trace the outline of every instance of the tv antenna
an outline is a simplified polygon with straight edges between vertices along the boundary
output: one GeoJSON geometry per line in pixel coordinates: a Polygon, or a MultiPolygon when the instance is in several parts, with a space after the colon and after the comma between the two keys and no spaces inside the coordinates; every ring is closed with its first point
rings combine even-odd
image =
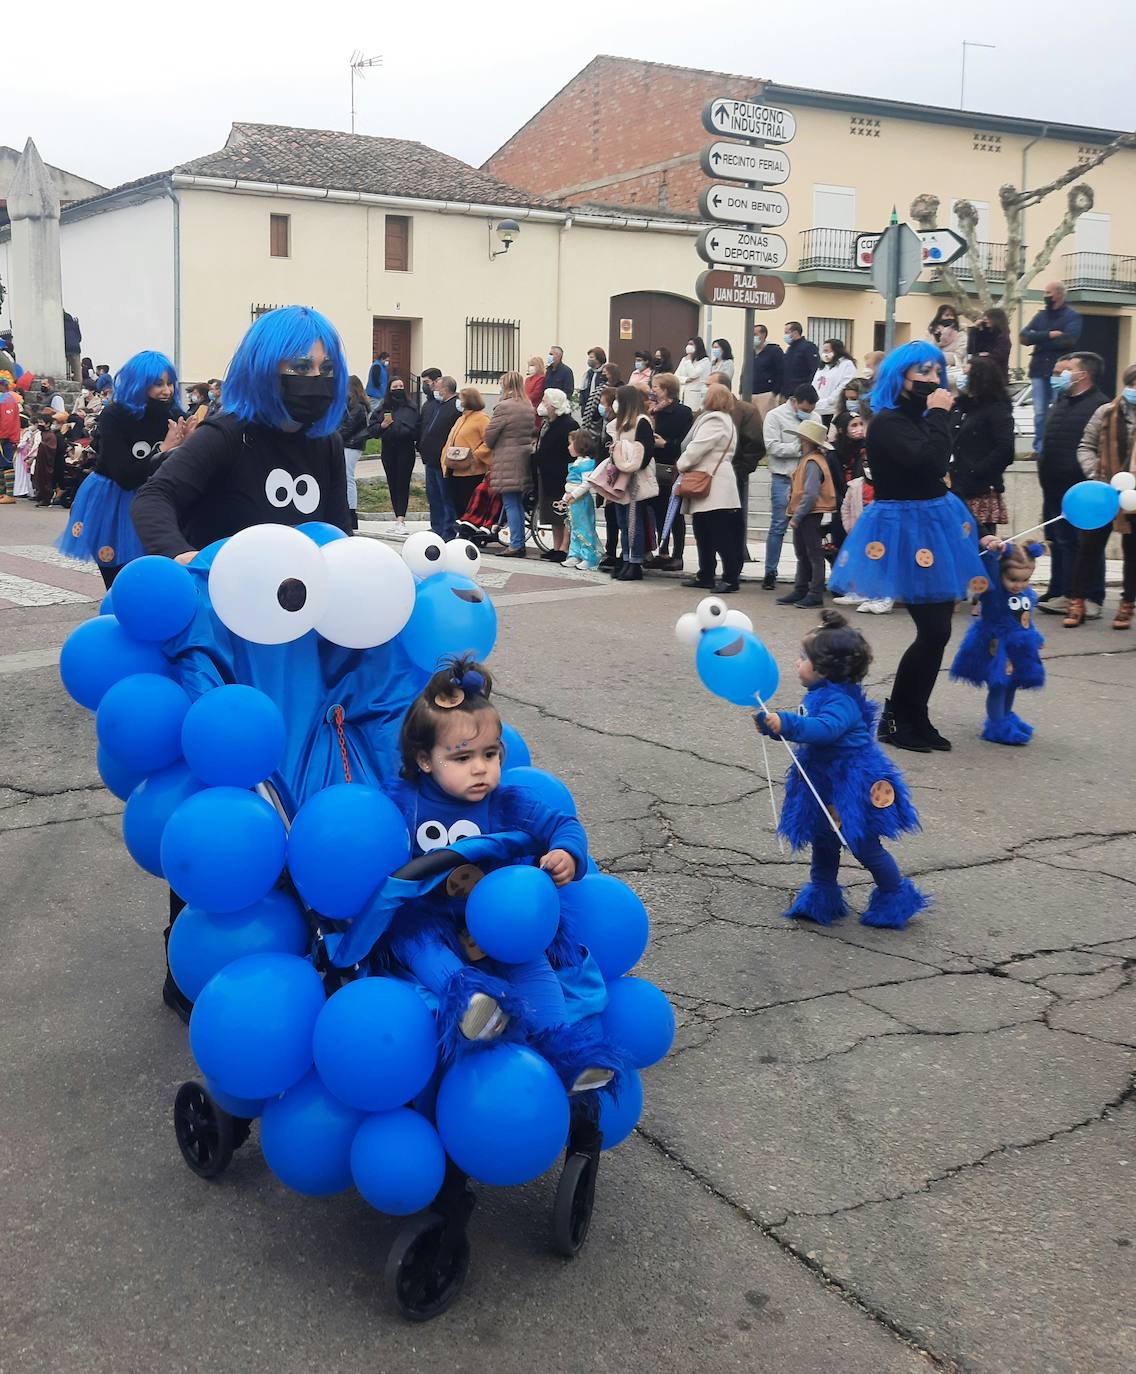
{"type": "Polygon", "coordinates": [[[361,79],[365,69],[383,66],[383,55],[364,57],[362,51],[357,49],[353,53],[350,59],[351,100],[350,105],[351,133],[355,133],[356,106],[355,99],[355,85],[357,74],[361,79]]]}

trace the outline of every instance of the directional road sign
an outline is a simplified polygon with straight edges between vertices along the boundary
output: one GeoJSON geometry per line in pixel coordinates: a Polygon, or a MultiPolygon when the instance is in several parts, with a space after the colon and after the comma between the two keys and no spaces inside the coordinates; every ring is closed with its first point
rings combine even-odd
{"type": "MultiPolygon", "coordinates": [[[[947,266],[966,253],[966,241],[953,230],[945,229],[916,231],[922,244],[922,267],[947,266]]],[[[855,241],[855,265],[859,268],[870,268],[873,264],[873,251],[880,237],[879,233],[859,235],[855,241]]]]}
{"type": "Polygon", "coordinates": [[[783,184],[790,175],[791,165],[787,154],[780,150],[716,140],[701,151],[700,159],[702,169],[709,178],[724,177],[768,186],[783,184]]]}
{"type": "Polygon", "coordinates": [[[885,297],[907,295],[923,267],[922,248],[918,235],[907,224],[892,224],[882,235],[874,248],[871,273],[873,287],[885,297]]]}
{"type": "Polygon", "coordinates": [[[736,307],[752,310],[776,309],[784,302],[785,286],[779,277],[723,270],[707,270],[699,275],[696,285],[697,298],[708,305],[736,307]]]}
{"type": "Polygon", "coordinates": [[[714,183],[701,192],[699,203],[700,212],[704,218],[743,224],[776,227],[785,223],[789,214],[789,204],[785,196],[775,191],[766,191],[760,188],[738,187],[714,183]]]}
{"type": "Polygon", "coordinates": [[[718,263],[757,270],[780,268],[787,260],[787,244],[782,236],[761,230],[735,229],[713,227],[701,232],[696,241],[696,250],[705,261],[711,264],[718,263]]]}
{"type": "Polygon", "coordinates": [[[703,108],[703,126],[710,134],[718,133],[773,144],[789,143],[796,134],[796,119],[790,111],[762,104],[722,97],[709,101],[703,108]]]}

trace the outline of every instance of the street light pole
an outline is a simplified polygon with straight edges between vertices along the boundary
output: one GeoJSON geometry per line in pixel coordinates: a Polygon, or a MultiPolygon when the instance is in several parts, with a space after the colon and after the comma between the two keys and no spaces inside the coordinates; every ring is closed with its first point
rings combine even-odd
{"type": "Polygon", "coordinates": [[[355,93],[355,82],[357,74],[361,76],[364,69],[382,66],[384,58],[380,55],[364,58],[361,50],[355,50],[350,59],[350,109],[351,133],[355,134],[355,118],[356,114],[355,93]]]}
{"type": "Polygon", "coordinates": [[[962,55],[960,89],[960,109],[965,109],[965,86],[967,51],[968,47],[974,47],[990,49],[995,49],[997,45],[967,40],[962,40],[962,55]]]}

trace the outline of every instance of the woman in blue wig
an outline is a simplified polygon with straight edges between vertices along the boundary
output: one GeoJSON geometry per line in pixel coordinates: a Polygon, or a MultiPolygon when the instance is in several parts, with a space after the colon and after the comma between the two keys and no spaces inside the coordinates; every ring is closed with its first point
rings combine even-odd
{"type": "Polygon", "coordinates": [[[224,380],[222,410],[205,420],[182,447],[175,462],[166,463],[135,504],[134,523],[146,552],[190,563],[200,549],[251,526],[266,523],[293,525],[322,520],[351,533],[344,455],[338,428],[344,414],[348,372],[338,332],[324,316],[308,307],[290,306],[264,314],[250,327],[233,356],[224,380]]]}
{"type": "Polygon", "coordinates": [[[901,659],[878,729],[881,741],[919,752],[950,749],[950,744],[931,724],[927,707],[950,636],[955,602],[986,589],[974,516],[945,484],[952,446],[948,417],[953,401],[945,387],[946,359],[933,343],[913,342],[894,350],[880,365],[871,394],[872,418],[867,435],[867,456],[876,498],[856,523],[838,556],[828,587],[837,594],[852,593],[869,599],[892,598],[904,602],[916,628],[916,637],[901,659]]]}
{"type": "Polygon", "coordinates": [[[177,375],[171,360],[159,351],[143,351],[130,358],[114,377],[114,400],[100,412],[98,424],[98,455],[92,474],[83,482],[72,507],[70,525],[57,542],[57,549],[68,556],[96,562],[109,589],[121,566],[144,553],[130,516],[137,492],[150,476],[156,455],[166,453],[179,446],[190,430],[176,406],[177,375]]]}

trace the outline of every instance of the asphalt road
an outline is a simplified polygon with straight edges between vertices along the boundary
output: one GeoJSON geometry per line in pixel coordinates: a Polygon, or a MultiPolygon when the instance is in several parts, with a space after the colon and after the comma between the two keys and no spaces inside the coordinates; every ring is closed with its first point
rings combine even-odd
{"type": "MultiPolygon", "coordinates": [[[[433,1325],[409,1327],[387,1309],[380,1272],[395,1227],[352,1195],[317,1202],[286,1192],[265,1169],[254,1138],[217,1185],[192,1177],[178,1156],[169,1115],[174,1090],[192,1068],[183,1028],[160,1003],[163,888],[132,865],[120,843],[118,802],[97,784],[92,719],[62,693],[52,659],[70,627],[93,612],[98,580],[43,561],[61,512],[0,511],[0,1369],[6,1371],[390,1370],[601,1371],[911,1371],[934,1368],[1030,1374],[1136,1368],[1133,1090],[1136,1032],[1132,705],[1136,699],[1136,641],[1098,622],[1071,633],[1047,623],[1049,687],[1020,705],[1038,735],[1023,751],[979,742],[979,694],[943,680],[934,719],[956,745],[951,756],[901,756],[923,817],[924,833],[895,846],[901,865],[934,895],[935,908],[902,933],[871,931],[851,918],[829,931],[784,921],[779,914],[806,869],[774,841],[760,750],[746,714],[705,694],[671,627],[697,596],[662,578],[622,587],[529,563],[489,571],[502,629],[493,661],[504,711],[545,765],[571,785],[599,861],[638,887],[653,912],[653,940],[642,969],[672,995],[682,1023],[672,1055],[648,1074],[640,1134],[604,1160],[591,1239],[577,1262],[558,1261],[547,1246],[553,1177],[516,1190],[485,1189],[473,1224],[474,1268],[460,1304],[433,1325]]],[[[737,597],[789,674],[806,617],[750,586],[737,597]]],[[[907,619],[862,616],[877,654],[871,681],[884,684],[907,637],[907,619]]],[[[848,873],[854,908],[867,900],[862,874],[848,873]]]]}

